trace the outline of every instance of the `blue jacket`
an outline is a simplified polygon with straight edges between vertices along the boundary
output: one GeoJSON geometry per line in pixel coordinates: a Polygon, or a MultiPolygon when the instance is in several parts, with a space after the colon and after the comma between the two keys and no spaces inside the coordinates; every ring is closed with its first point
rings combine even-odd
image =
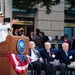
{"type": "Polygon", "coordinates": [[[42,57],[42,58],[46,59],[48,63],[52,61],[54,61],[55,57],[55,55],[53,55],[53,51],[52,53],[50,49],[50,54],[45,50],[47,49],[43,50],[40,52],[40,53],[42,57]]]}
{"type": "Polygon", "coordinates": [[[64,63],[67,65],[68,65],[73,61],[75,61],[75,59],[74,55],[71,54],[69,50],[68,53],[68,57],[66,54],[64,51],[65,50],[59,50],[58,55],[57,57],[61,59],[63,62],[64,63]]]}

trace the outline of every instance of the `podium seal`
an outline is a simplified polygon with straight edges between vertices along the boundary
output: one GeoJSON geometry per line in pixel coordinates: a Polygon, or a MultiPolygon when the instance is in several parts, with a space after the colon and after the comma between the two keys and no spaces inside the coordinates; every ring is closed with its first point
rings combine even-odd
{"type": "Polygon", "coordinates": [[[17,44],[18,51],[21,55],[22,54],[25,52],[26,48],[26,44],[24,40],[22,39],[20,39],[17,44]]]}

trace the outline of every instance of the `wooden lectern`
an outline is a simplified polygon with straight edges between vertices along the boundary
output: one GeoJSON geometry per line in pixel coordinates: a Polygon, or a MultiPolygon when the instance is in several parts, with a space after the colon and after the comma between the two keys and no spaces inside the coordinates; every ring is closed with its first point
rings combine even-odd
{"type": "Polygon", "coordinates": [[[7,36],[6,41],[5,41],[1,43],[0,44],[0,75],[28,75],[28,69],[26,69],[26,72],[22,74],[18,74],[14,69],[7,55],[10,53],[18,54],[17,45],[17,43],[19,39],[23,39],[26,43],[26,49],[24,54],[28,54],[29,52],[29,38],[24,36],[11,36],[13,35],[9,36],[11,35],[7,36]]]}

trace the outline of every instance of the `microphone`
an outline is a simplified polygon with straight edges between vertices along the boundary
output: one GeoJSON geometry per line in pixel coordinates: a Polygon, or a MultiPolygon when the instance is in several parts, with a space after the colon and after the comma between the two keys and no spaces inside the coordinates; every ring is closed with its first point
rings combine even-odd
{"type": "Polygon", "coordinates": [[[11,29],[9,27],[7,30],[9,35],[11,35],[11,29]]]}

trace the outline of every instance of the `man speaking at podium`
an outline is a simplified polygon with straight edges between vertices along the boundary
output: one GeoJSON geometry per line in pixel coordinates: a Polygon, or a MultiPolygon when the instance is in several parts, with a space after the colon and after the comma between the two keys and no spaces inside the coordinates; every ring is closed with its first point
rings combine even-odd
{"type": "Polygon", "coordinates": [[[18,19],[14,19],[9,23],[6,25],[2,25],[4,18],[4,13],[3,15],[2,11],[0,11],[0,42],[1,42],[5,41],[7,36],[4,32],[4,30],[8,30],[6,29],[11,28],[12,25],[18,23],[20,21],[18,19]]]}

